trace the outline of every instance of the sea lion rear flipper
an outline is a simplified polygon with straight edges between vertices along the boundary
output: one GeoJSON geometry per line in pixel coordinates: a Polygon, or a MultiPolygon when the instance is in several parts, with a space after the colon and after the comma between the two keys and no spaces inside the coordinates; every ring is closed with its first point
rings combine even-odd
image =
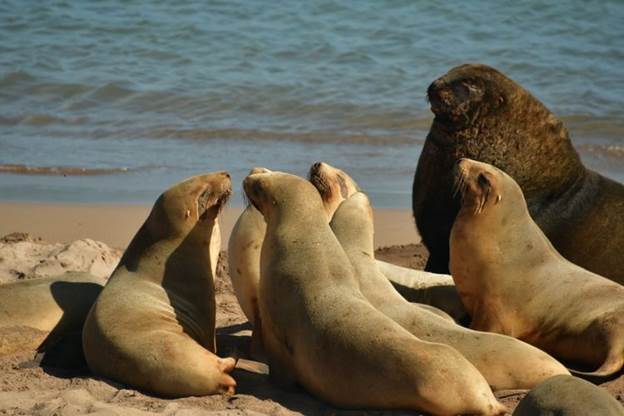
{"type": "Polygon", "coordinates": [[[620,355],[611,354],[599,368],[592,372],[586,372],[569,369],[572,374],[578,377],[585,379],[594,383],[602,383],[608,380],[615,378],[621,374],[624,366],[624,356],[622,356],[620,351],[620,355]]]}

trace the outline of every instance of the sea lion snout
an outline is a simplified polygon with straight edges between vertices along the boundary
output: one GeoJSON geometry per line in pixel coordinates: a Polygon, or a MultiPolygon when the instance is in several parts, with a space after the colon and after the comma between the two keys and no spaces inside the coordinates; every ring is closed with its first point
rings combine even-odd
{"type": "Polygon", "coordinates": [[[226,170],[212,174],[206,175],[202,178],[203,180],[202,188],[197,197],[197,207],[198,219],[204,219],[209,215],[207,214],[212,207],[218,211],[222,209],[229,199],[232,193],[232,185],[230,175],[226,170]]]}
{"type": "Polygon", "coordinates": [[[429,87],[427,93],[430,104],[431,110],[439,121],[443,122],[448,127],[458,128],[464,127],[472,122],[474,113],[478,110],[480,104],[485,94],[484,90],[479,83],[469,79],[454,79],[448,80],[445,76],[434,81],[429,87]]]}
{"type": "Polygon", "coordinates": [[[342,201],[350,197],[354,194],[360,191],[359,186],[348,174],[341,170],[326,163],[320,162],[316,162],[311,167],[309,173],[309,180],[316,188],[321,196],[329,219],[331,220],[333,214],[342,201]]]}
{"type": "Polygon", "coordinates": [[[255,168],[251,169],[248,175],[251,175],[259,173],[271,173],[272,171],[264,167],[253,167],[255,168]]]}
{"type": "Polygon", "coordinates": [[[324,201],[329,200],[332,196],[332,188],[329,182],[328,174],[327,169],[328,165],[322,162],[316,162],[310,167],[309,174],[309,181],[316,187],[324,201]]]}
{"type": "Polygon", "coordinates": [[[311,166],[310,171],[310,176],[312,176],[319,173],[322,169],[325,164],[322,162],[316,162],[311,166]]]}

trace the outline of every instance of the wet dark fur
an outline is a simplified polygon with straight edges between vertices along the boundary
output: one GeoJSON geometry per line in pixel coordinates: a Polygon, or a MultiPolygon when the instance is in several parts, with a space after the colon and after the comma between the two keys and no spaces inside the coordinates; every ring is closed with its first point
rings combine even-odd
{"type": "Polygon", "coordinates": [[[453,195],[453,167],[459,158],[466,157],[491,164],[506,172],[518,182],[524,193],[532,217],[559,251],[572,262],[620,283],[624,283],[624,260],[620,253],[624,240],[624,186],[585,168],[569,139],[568,133],[562,123],[541,103],[519,85],[494,69],[483,65],[463,65],[453,69],[430,85],[427,95],[435,116],[418,163],[413,185],[413,213],[421,236],[431,255],[425,270],[448,274],[448,242],[451,228],[459,207],[459,198],[453,195]]]}

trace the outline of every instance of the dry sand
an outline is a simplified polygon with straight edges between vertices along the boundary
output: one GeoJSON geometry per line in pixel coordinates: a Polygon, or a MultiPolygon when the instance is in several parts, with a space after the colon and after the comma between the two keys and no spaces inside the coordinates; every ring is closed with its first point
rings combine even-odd
{"type": "MultiPolygon", "coordinates": [[[[126,247],[137,230],[142,225],[152,206],[136,205],[108,205],[36,203],[23,203],[1,202],[0,207],[0,236],[15,232],[26,233],[39,237],[47,241],[60,242],[69,242],[86,238],[103,242],[112,247],[119,248],[126,247]]],[[[420,239],[414,228],[411,211],[402,209],[376,209],[375,214],[375,242],[377,247],[398,244],[418,243],[420,239]]],[[[231,229],[242,211],[242,207],[233,207],[227,206],[220,217],[223,241],[227,243],[231,229]]]]}
{"type": "MultiPolygon", "coordinates": [[[[22,351],[17,354],[0,358],[0,415],[73,415],[82,414],[105,415],[255,415],[259,414],[276,415],[384,415],[417,414],[412,412],[351,411],[332,408],[301,390],[285,391],[271,384],[266,376],[236,369],[233,375],[238,382],[235,396],[216,396],[167,400],[146,395],[108,380],[97,379],[87,373],[40,366],[34,351],[22,351]]],[[[0,239],[0,284],[21,279],[57,275],[64,271],[88,271],[94,274],[106,275],[114,268],[124,247],[147,215],[148,207],[35,205],[23,204],[0,204],[0,235],[18,231],[31,233],[35,238],[21,233],[0,239]],[[41,235],[54,244],[42,240],[41,235]]],[[[377,244],[388,246],[377,250],[378,258],[398,264],[415,268],[423,268],[428,253],[421,244],[408,244],[419,240],[408,211],[376,211],[377,244]]],[[[220,355],[236,354],[244,357],[250,340],[249,327],[233,293],[224,258],[228,254],[223,252],[219,266],[216,286],[217,308],[217,336],[220,355]]],[[[624,375],[601,386],[624,404],[624,375]]],[[[223,223],[225,241],[240,209],[227,209],[223,223]]],[[[511,411],[524,394],[516,392],[497,394],[511,411]]]]}

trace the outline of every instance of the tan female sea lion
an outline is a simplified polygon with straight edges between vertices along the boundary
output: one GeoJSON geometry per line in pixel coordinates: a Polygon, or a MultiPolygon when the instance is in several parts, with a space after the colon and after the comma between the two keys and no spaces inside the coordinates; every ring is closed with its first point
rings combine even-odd
{"type": "MultiPolygon", "coordinates": [[[[238,219],[231,232],[228,244],[228,258],[229,272],[234,290],[242,310],[251,324],[255,326],[258,318],[257,309],[257,295],[260,276],[260,251],[266,230],[266,224],[262,215],[252,204],[248,204],[238,219]]],[[[438,307],[431,310],[456,320],[465,320],[466,312],[456,292],[452,278],[448,275],[440,275],[413,270],[380,261],[380,268],[386,271],[389,279],[396,285],[402,288],[411,301],[438,307]]],[[[317,162],[310,169],[310,181],[325,195],[323,202],[329,222],[336,208],[346,198],[359,190],[357,184],[348,174],[325,163],[317,162]]],[[[251,348],[253,356],[261,352],[261,342],[258,331],[254,331],[251,348]]],[[[269,168],[255,167],[250,173],[270,172],[269,168]]]]}
{"type": "Polygon", "coordinates": [[[493,390],[529,389],[553,375],[569,374],[565,367],[547,354],[532,346],[508,336],[470,330],[448,321],[406,301],[380,272],[374,258],[373,243],[373,226],[372,209],[366,195],[360,192],[355,194],[343,202],[336,211],[330,225],[354,267],[356,277],[362,292],[372,305],[421,340],[446,344],[456,349],[476,367],[486,379],[493,390]]]}
{"type": "Polygon", "coordinates": [[[24,350],[37,350],[41,352],[69,333],[80,333],[88,313],[100,292],[105,280],[86,273],[77,273],[71,272],[57,277],[31,279],[0,285],[0,356],[24,350]]]}
{"type": "MultiPolygon", "coordinates": [[[[249,322],[253,325],[257,316],[257,296],[260,273],[260,252],[266,229],[266,224],[262,215],[250,202],[240,215],[231,232],[228,244],[228,253],[229,273],[235,294],[243,311],[249,322]]],[[[271,171],[265,168],[258,167],[250,170],[249,175],[271,171]]]]}
{"type": "Polygon", "coordinates": [[[592,376],[608,376],[621,370],[624,363],[624,287],[569,262],[558,253],[530,216],[520,187],[511,177],[496,167],[467,159],[461,159],[456,168],[457,188],[463,202],[451,232],[451,271],[460,295],[472,319],[471,327],[478,330],[502,333],[521,339],[551,354],[562,361],[592,369],[592,376]]]}
{"type": "Polygon", "coordinates": [[[230,175],[224,171],[191,177],[171,187],[158,198],[148,218],[132,240],[121,260],[90,312],[83,331],[83,344],[88,366],[95,373],[162,396],[173,397],[232,392],[236,383],[227,373],[233,369],[235,362],[232,358],[221,359],[215,355],[215,306],[214,280],[217,257],[220,247],[218,216],[231,191],[230,175]]]}
{"type": "MultiPolygon", "coordinates": [[[[412,302],[433,307],[432,311],[438,313],[442,311],[456,321],[461,322],[467,320],[467,314],[457,293],[451,276],[406,268],[378,260],[375,260],[380,271],[392,284],[399,291],[412,302]]],[[[358,184],[344,171],[322,162],[317,162],[310,167],[309,177],[311,182],[321,194],[328,217],[330,221],[339,205],[345,200],[360,190],[358,184]]]]}
{"type": "Polygon", "coordinates": [[[450,229],[460,207],[459,201],[453,197],[453,167],[460,158],[469,158],[494,165],[507,173],[519,184],[524,194],[530,214],[558,251],[567,259],[595,273],[624,285],[624,257],[620,254],[624,241],[624,185],[604,177],[584,167],[569,138],[566,128],[546,107],[521,86],[493,68],[483,65],[460,65],[429,85],[428,96],[435,117],[418,162],[413,185],[413,211],[417,226],[430,255],[426,270],[441,273],[448,273],[450,229]]]}
{"type": "Polygon", "coordinates": [[[262,246],[260,288],[258,300],[264,346],[268,356],[271,374],[278,379],[298,382],[315,395],[337,406],[356,408],[417,409],[440,415],[471,414],[496,415],[504,413],[504,407],[495,400],[482,375],[454,349],[444,345],[421,341],[371,306],[358,289],[352,266],[330,228],[319,193],[309,182],[296,176],[278,172],[251,174],[242,184],[249,201],[263,214],[267,224],[267,232],[262,246]]]}

